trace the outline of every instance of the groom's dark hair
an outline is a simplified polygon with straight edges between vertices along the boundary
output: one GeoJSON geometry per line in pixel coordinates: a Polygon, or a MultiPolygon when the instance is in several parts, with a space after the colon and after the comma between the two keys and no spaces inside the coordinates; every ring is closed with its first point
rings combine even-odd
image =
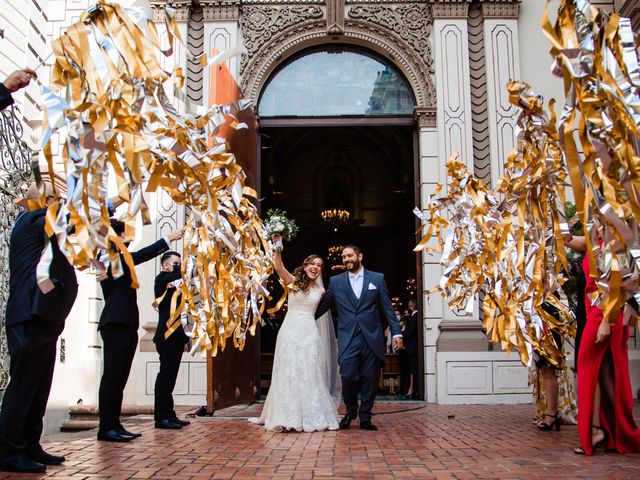
{"type": "Polygon", "coordinates": [[[348,244],[343,247],[343,251],[348,248],[352,249],[356,254],[356,255],[362,253],[362,251],[359,246],[358,246],[354,244],[348,244]]]}

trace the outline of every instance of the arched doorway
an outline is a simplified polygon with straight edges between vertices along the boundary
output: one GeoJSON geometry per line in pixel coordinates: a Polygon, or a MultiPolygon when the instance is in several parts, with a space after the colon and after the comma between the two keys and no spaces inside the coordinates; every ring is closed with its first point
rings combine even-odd
{"type": "MultiPolygon", "coordinates": [[[[263,87],[258,103],[260,143],[260,192],[262,213],[272,208],[285,209],[301,228],[300,236],[286,246],[285,262],[292,269],[311,253],[317,253],[325,259],[325,275],[340,273],[339,246],[354,242],[363,248],[365,267],[385,274],[393,300],[402,311],[420,283],[414,252],[416,220],[411,211],[418,201],[416,194],[416,126],[413,117],[415,96],[407,80],[393,64],[383,57],[362,47],[331,44],[305,49],[290,57],[276,68],[263,87]]],[[[270,362],[282,313],[268,320],[261,333],[261,371],[264,387],[268,387],[271,367],[270,362]]],[[[390,392],[398,387],[398,358],[390,354],[386,375],[379,388],[390,392]]]]}

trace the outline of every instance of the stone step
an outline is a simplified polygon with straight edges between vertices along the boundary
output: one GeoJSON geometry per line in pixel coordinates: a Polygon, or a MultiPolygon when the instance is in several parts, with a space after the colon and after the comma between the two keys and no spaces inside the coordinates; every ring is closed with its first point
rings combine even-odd
{"type": "MultiPolygon", "coordinates": [[[[59,431],[66,432],[83,431],[93,429],[99,427],[98,407],[90,405],[75,405],[69,408],[69,418],[63,422],[59,431]]],[[[126,405],[122,407],[121,414],[124,417],[130,417],[138,415],[153,415],[153,406],[143,405],[126,405]]]]}

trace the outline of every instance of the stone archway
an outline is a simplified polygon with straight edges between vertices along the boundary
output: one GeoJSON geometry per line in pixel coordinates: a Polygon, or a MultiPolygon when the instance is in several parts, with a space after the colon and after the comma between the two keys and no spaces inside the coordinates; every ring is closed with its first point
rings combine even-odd
{"type": "Polygon", "coordinates": [[[377,52],[390,59],[406,77],[412,87],[418,108],[435,108],[436,103],[430,38],[432,27],[432,17],[428,4],[372,5],[355,5],[344,8],[344,0],[329,0],[326,5],[266,5],[254,4],[241,7],[241,30],[247,52],[243,57],[240,69],[242,91],[246,97],[256,101],[265,83],[278,64],[290,56],[307,47],[320,44],[343,43],[361,46],[377,52]]]}

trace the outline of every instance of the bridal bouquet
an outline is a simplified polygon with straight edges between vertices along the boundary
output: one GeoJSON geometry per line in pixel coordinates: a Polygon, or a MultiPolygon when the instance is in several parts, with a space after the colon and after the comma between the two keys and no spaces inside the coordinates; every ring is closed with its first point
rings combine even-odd
{"type": "Polygon", "coordinates": [[[287,217],[286,211],[282,211],[278,209],[270,209],[267,213],[267,219],[265,223],[265,227],[270,236],[279,235],[285,240],[289,241],[297,235],[299,229],[295,221],[287,217]]]}

